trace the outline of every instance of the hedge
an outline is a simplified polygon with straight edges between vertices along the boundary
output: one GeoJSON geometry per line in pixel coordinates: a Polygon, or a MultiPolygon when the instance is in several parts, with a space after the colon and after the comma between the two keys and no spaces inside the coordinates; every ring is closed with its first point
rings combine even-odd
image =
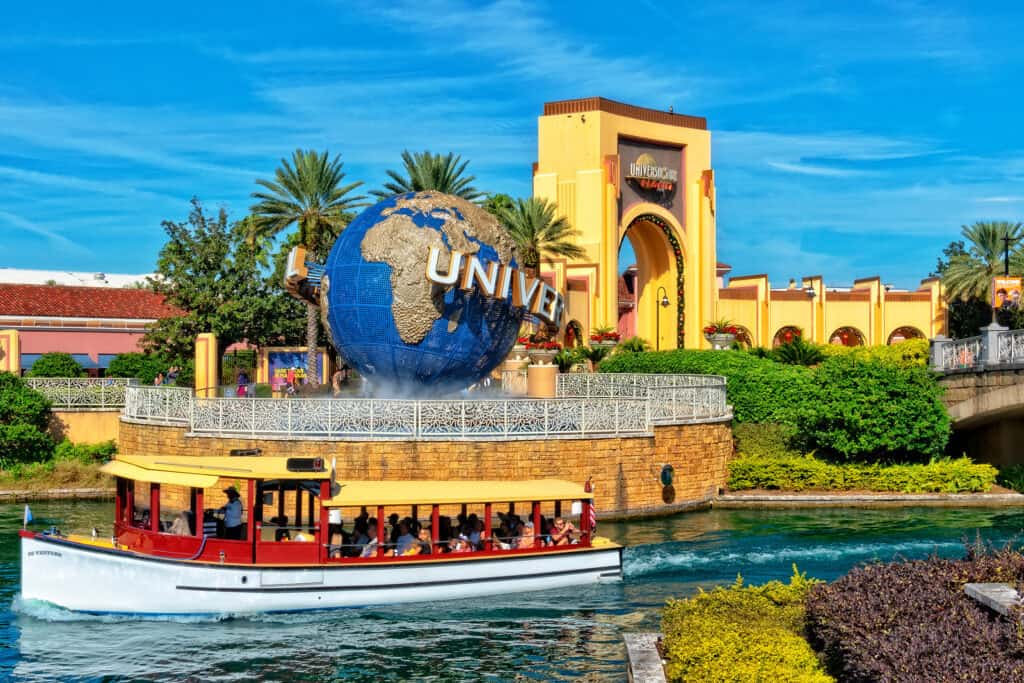
{"type": "Polygon", "coordinates": [[[839,463],[804,453],[791,447],[787,441],[796,433],[792,428],[780,425],[734,425],[737,457],[729,463],[729,478],[727,484],[730,490],[766,489],[792,491],[815,490],[855,490],[918,493],[936,492],[951,493],[988,491],[996,483],[998,472],[992,465],[975,463],[966,457],[955,459],[937,459],[921,464],[839,463]]]}
{"type": "Polygon", "coordinates": [[[52,439],[46,432],[51,415],[50,402],[41,394],[31,389],[18,377],[11,373],[0,372],[0,468],[6,469],[18,463],[34,462],[47,459],[52,455],[54,446],[52,439]]]}
{"type": "Polygon", "coordinates": [[[930,345],[928,339],[910,339],[898,344],[888,345],[858,346],[851,347],[830,344],[820,347],[821,352],[827,357],[843,356],[863,361],[876,361],[901,367],[927,367],[930,353],[930,345]]]}
{"type": "Polygon", "coordinates": [[[54,378],[83,377],[87,374],[80,364],[70,355],[70,354],[59,352],[43,353],[26,373],[26,377],[54,378]]]}
{"type": "Polygon", "coordinates": [[[927,460],[943,453],[950,434],[950,418],[940,400],[942,389],[928,370],[920,367],[901,367],[878,361],[863,361],[851,356],[836,356],[828,359],[814,371],[812,382],[796,413],[797,432],[804,448],[823,450],[831,455],[847,459],[927,460]]]}
{"type": "Polygon", "coordinates": [[[727,394],[737,422],[794,422],[795,411],[811,390],[813,373],[809,368],[783,364],[742,352],[723,351],[676,350],[672,351],[617,354],[605,359],[600,366],[600,372],[637,373],[687,373],[724,375],[727,379],[727,394]]]}
{"type": "Polygon", "coordinates": [[[795,568],[789,584],[773,581],[760,586],[744,586],[740,577],[733,586],[700,593],[691,599],[669,601],[663,613],[662,625],[668,677],[671,681],[745,682],[750,681],[788,681],[808,683],[825,683],[833,680],[824,671],[816,655],[802,635],[804,623],[804,602],[809,589],[818,582],[798,573],[795,568]]]}
{"type": "Polygon", "coordinates": [[[994,551],[974,546],[963,560],[931,559],[859,567],[830,585],[817,585],[810,590],[807,601],[806,624],[812,644],[826,655],[830,671],[842,681],[860,682],[927,683],[953,680],[983,683],[1024,680],[1024,650],[1020,635],[1024,630],[1024,617],[1020,611],[1003,620],[963,594],[963,585],[969,582],[1019,582],[1024,576],[1024,557],[1008,549],[994,551]]]}

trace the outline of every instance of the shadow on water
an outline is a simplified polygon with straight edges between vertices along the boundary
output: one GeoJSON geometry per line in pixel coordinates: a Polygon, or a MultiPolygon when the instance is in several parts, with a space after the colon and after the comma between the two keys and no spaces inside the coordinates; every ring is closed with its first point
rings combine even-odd
{"type": "MultiPolygon", "coordinates": [[[[601,524],[601,533],[627,545],[624,582],[492,598],[300,614],[226,615],[218,619],[135,619],[76,615],[45,604],[22,604],[18,597],[18,548],[16,532],[21,523],[22,506],[0,506],[0,677],[20,681],[166,680],[241,681],[257,677],[271,681],[487,680],[496,681],[623,681],[625,668],[622,632],[657,628],[660,608],[667,597],[691,595],[698,588],[733,582],[738,572],[749,582],[789,577],[793,562],[810,575],[831,580],[863,562],[932,555],[959,556],[963,539],[977,533],[998,544],[1022,533],[1024,511],[981,509],[840,509],[804,511],[715,510],[646,521],[601,524]]],[[[109,503],[47,503],[32,507],[42,526],[56,524],[65,530],[109,529],[109,503]]]]}

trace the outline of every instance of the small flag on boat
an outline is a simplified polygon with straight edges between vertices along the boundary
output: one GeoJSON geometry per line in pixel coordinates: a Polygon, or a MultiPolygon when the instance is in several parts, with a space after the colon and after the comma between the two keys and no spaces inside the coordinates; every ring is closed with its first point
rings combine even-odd
{"type": "Polygon", "coordinates": [[[34,518],[28,504],[26,504],[24,510],[23,524],[23,528],[33,521],[34,518]]]}
{"type": "Polygon", "coordinates": [[[587,508],[588,520],[588,529],[592,532],[596,527],[596,506],[592,500],[587,508]]]}

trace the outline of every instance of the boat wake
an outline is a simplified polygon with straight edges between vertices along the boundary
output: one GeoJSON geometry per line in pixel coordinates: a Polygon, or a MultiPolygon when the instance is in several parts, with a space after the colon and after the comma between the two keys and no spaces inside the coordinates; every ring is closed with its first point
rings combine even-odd
{"type": "Polygon", "coordinates": [[[828,544],[777,547],[759,546],[744,550],[728,549],[701,550],[686,542],[675,542],[634,546],[626,549],[623,561],[624,575],[626,579],[694,571],[723,570],[727,573],[742,572],[743,568],[750,565],[799,564],[822,562],[847,564],[851,561],[868,561],[874,559],[888,561],[898,557],[924,557],[933,553],[956,556],[963,547],[962,541],[917,540],[891,543],[880,542],[874,543],[828,544]]]}
{"type": "Polygon", "coordinates": [[[13,613],[48,622],[76,622],[81,621],[103,623],[115,623],[129,621],[163,621],[183,623],[213,623],[236,619],[238,615],[227,614],[215,615],[158,615],[140,614],[136,615],[126,614],[93,614],[70,611],[49,602],[31,599],[26,600],[19,594],[13,598],[10,608],[13,613]]]}

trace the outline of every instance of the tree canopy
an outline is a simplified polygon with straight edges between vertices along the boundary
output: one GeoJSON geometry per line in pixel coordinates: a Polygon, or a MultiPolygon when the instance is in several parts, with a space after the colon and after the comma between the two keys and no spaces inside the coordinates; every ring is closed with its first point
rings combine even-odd
{"type": "Polygon", "coordinates": [[[434,153],[427,151],[411,153],[406,149],[401,155],[405,176],[391,169],[386,172],[392,180],[383,184],[383,189],[371,191],[372,195],[380,199],[410,192],[432,190],[461,197],[473,202],[483,196],[483,192],[473,187],[474,176],[465,174],[469,161],[463,161],[460,156],[450,152],[444,155],[434,153]]]}

